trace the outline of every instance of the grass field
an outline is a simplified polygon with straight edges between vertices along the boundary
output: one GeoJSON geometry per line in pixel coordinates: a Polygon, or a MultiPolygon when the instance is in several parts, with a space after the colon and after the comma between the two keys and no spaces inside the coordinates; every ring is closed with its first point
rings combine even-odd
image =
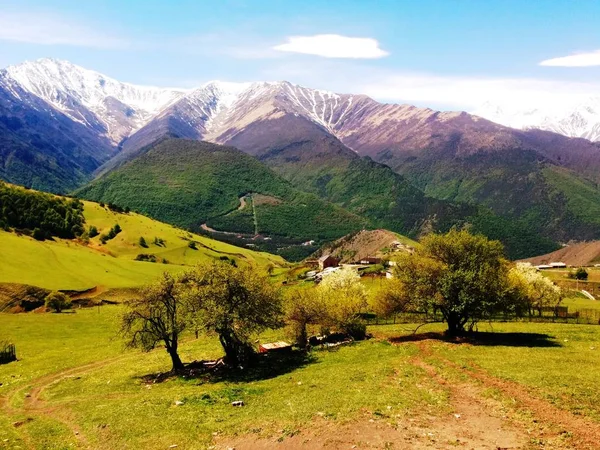
{"type": "Polygon", "coordinates": [[[86,226],[95,225],[101,234],[105,233],[118,222],[123,231],[104,245],[100,245],[100,235],[91,239],[88,246],[69,240],[37,241],[29,237],[0,231],[0,246],[3,256],[0,260],[0,282],[23,283],[51,289],[70,289],[79,290],[99,286],[107,288],[133,287],[149,282],[165,271],[176,272],[202,261],[223,257],[233,259],[240,263],[266,267],[269,263],[280,267],[286,263],[281,257],[237,247],[184,231],[135,213],[123,214],[116,213],[91,202],[85,202],[86,226]],[[166,259],[168,264],[133,261],[140,253],[155,254],[159,260],[166,259]],[[139,244],[140,237],[144,237],[148,244],[148,248],[142,248],[139,244]],[[196,241],[197,251],[187,247],[190,240],[196,241]],[[154,245],[155,238],[163,239],[164,245],[154,245]]]}
{"type": "MultiPolygon", "coordinates": [[[[16,343],[19,361],[0,366],[0,447],[13,448],[133,448],[164,449],[176,444],[178,449],[225,448],[237,440],[252,439],[274,443],[309,439],[316,428],[346,440],[339,430],[375,427],[383,434],[381,448],[408,448],[401,445],[384,447],[385,442],[400,439],[432,440],[431,436],[445,436],[434,448],[447,448],[465,442],[473,448],[488,448],[461,433],[453,414],[459,412],[470,421],[468,407],[472,407],[471,416],[493,421],[473,424],[471,435],[480,425],[483,440],[492,422],[500,417],[505,428],[525,442],[524,448],[580,448],[578,422],[562,423],[572,416],[589,422],[588,427],[600,427],[600,394],[596,388],[600,380],[600,326],[531,323],[497,323],[479,326],[481,331],[493,331],[486,340],[456,344],[439,339],[435,333],[416,340],[411,334],[415,325],[372,326],[373,339],[331,351],[313,351],[311,358],[224,380],[176,379],[149,385],[140,377],[169,369],[168,355],[160,349],[145,355],[133,350],[125,351],[117,334],[120,306],[105,306],[99,309],[80,309],[71,314],[0,314],[1,336],[16,343]],[[557,422],[540,420],[551,407],[557,422]],[[244,400],[242,409],[230,406],[232,400],[244,400]],[[477,396],[467,404],[459,399],[462,395],[477,396]]],[[[187,336],[180,350],[184,361],[217,358],[223,353],[215,338],[187,336]]],[[[285,329],[260,336],[263,342],[285,337],[285,329]]],[[[441,332],[441,325],[429,325],[418,332],[441,332]]]]}

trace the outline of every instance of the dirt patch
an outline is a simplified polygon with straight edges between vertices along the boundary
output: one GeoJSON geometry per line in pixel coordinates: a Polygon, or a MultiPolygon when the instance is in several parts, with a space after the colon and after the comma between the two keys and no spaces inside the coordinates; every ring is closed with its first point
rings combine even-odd
{"type": "Polygon", "coordinates": [[[594,241],[590,242],[585,242],[570,244],[554,252],[524,260],[535,265],[546,264],[553,262],[563,262],[568,265],[579,266],[583,266],[590,265],[594,263],[600,262],[600,241],[594,241]]]}
{"type": "Polygon", "coordinates": [[[479,449],[510,449],[521,448],[527,441],[527,434],[509,429],[503,424],[501,419],[487,415],[479,416],[476,411],[465,415],[454,413],[442,417],[421,415],[413,417],[406,417],[394,423],[382,420],[365,419],[342,425],[334,423],[313,425],[309,430],[290,432],[281,430],[276,437],[264,438],[248,435],[225,441],[218,439],[215,448],[220,449],[234,448],[238,450],[287,449],[409,449],[441,449],[456,448],[479,449]]]}

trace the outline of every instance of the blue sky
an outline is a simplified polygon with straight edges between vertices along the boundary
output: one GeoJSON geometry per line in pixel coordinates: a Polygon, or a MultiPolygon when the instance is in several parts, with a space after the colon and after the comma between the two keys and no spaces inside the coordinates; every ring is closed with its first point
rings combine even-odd
{"type": "Polygon", "coordinates": [[[42,57],[62,58],[126,82],[173,87],[193,87],[214,79],[231,81],[286,80],[312,87],[344,92],[365,93],[383,101],[405,102],[447,109],[472,109],[485,100],[512,102],[561,101],[600,93],[600,1],[477,1],[473,0],[369,1],[260,0],[188,1],[128,0],[114,1],[0,0],[0,67],[42,57]]]}

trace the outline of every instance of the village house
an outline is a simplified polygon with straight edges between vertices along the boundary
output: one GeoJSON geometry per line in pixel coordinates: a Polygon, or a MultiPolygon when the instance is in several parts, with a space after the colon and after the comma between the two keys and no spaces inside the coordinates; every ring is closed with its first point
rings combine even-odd
{"type": "Polygon", "coordinates": [[[360,260],[360,264],[370,265],[373,264],[379,264],[382,262],[381,258],[368,256],[368,257],[363,258],[360,260]]]}
{"type": "Polygon", "coordinates": [[[319,258],[318,261],[319,267],[321,271],[325,269],[330,267],[334,267],[338,266],[339,262],[339,260],[329,254],[326,254],[319,258]]]}

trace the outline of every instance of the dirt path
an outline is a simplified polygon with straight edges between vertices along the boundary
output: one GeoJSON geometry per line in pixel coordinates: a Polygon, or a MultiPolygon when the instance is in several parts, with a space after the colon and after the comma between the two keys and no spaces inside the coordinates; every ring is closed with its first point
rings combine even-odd
{"type": "MultiPolygon", "coordinates": [[[[88,441],[74,420],[68,410],[59,406],[49,407],[41,397],[44,391],[52,385],[70,377],[83,376],[95,370],[102,368],[131,356],[132,355],[121,355],[114,358],[94,362],[43,376],[26,385],[19,388],[7,396],[0,397],[0,408],[5,414],[13,416],[26,415],[27,419],[14,422],[13,426],[18,429],[24,424],[33,420],[33,416],[46,416],[61,423],[71,430],[81,448],[90,448],[88,441]],[[12,401],[20,396],[24,397],[23,407],[12,407],[12,401]]],[[[20,438],[32,448],[30,440],[25,432],[19,432],[20,438]]]]}
{"type": "Polygon", "coordinates": [[[570,445],[572,449],[600,449],[600,424],[581,416],[577,416],[569,411],[559,408],[545,400],[535,396],[526,388],[520,384],[492,376],[480,368],[476,367],[470,370],[460,366],[448,360],[444,360],[444,364],[479,382],[489,388],[495,388],[514,402],[520,407],[530,411],[533,416],[533,422],[541,425],[543,434],[548,438],[556,439],[560,438],[570,445]]]}
{"type": "Polygon", "coordinates": [[[261,438],[254,435],[247,435],[232,439],[217,439],[216,449],[234,448],[238,450],[279,449],[335,449],[339,448],[376,449],[447,449],[454,448],[477,449],[577,449],[600,449],[600,424],[561,409],[534,395],[525,386],[495,377],[478,367],[468,369],[449,360],[432,348],[432,341],[417,342],[419,353],[410,360],[411,364],[423,370],[425,374],[447,393],[450,413],[432,414],[426,411],[417,411],[413,416],[401,418],[394,424],[383,420],[374,420],[369,416],[344,425],[328,422],[317,417],[314,423],[291,436],[277,436],[270,438],[261,438]],[[499,394],[492,398],[488,389],[493,389],[499,394]]]}

